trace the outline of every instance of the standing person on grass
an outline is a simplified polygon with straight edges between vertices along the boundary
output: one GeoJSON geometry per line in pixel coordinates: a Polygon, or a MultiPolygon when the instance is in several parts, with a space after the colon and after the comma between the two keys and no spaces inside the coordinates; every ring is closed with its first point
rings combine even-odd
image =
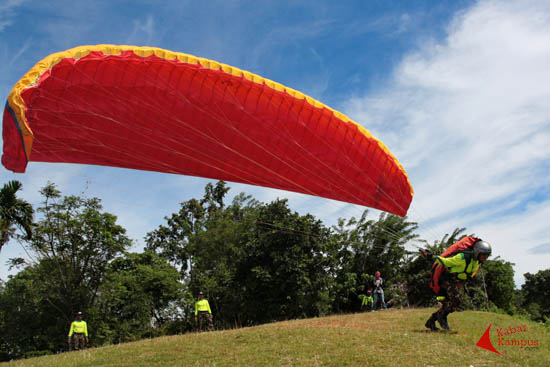
{"type": "Polygon", "coordinates": [[[209,330],[213,330],[213,318],[212,314],[208,300],[204,299],[204,295],[202,291],[199,294],[198,299],[195,304],[195,322],[197,325],[199,331],[202,331],[204,325],[208,325],[207,328],[209,330]]]}
{"type": "Polygon", "coordinates": [[[376,311],[377,303],[379,298],[381,302],[381,306],[383,309],[387,309],[386,304],[384,298],[384,292],[382,286],[384,282],[379,271],[378,270],[375,274],[375,279],[373,280],[374,292],[374,299],[372,309],[372,311],[376,311]]]}
{"type": "Polygon", "coordinates": [[[76,320],[74,320],[71,324],[69,332],[68,337],[69,350],[76,350],[83,349],[88,342],[88,334],[87,325],[86,321],[82,321],[82,312],[78,312],[76,316],[76,320]],[[71,340],[72,342],[72,349],[71,346],[71,340]]]}

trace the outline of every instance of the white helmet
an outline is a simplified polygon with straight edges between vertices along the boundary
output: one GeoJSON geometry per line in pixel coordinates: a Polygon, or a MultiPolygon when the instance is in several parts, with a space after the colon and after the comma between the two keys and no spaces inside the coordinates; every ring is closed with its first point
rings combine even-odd
{"type": "Polygon", "coordinates": [[[473,252],[474,250],[474,257],[479,260],[479,255],[482,254],[486,254],[490,256],[492,251],[491,249],[491,245],[487,242],[482,240],[478,240],[474,245],[473,252]]]}

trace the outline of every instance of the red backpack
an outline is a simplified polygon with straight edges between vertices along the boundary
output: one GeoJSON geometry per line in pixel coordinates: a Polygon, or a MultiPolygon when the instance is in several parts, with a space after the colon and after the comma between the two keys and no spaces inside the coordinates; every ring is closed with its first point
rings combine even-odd
{"type": "MultiPolygon", "coordinates": [[[[467,236],[456,242],[444,251],[440,256],[446,258],[451,257],[462,252],[471,253],[474,251],[467,251],[472,248],[475,243],[481,239],[470,236],[467,236]]],[[[431,277],[430,286],[437,296],[440,290],[439,279],[445,268],[441,265],[434,261],[431,272],[431,277]]],[[[466,257],[466,265],[465,269],[467,269],[472,258],[472,255],[466,257]]]]}

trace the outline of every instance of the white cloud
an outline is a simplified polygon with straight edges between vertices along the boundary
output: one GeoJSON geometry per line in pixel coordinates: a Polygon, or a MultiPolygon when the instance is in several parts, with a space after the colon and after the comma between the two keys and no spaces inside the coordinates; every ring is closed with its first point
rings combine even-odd
{"type": "Polygon", "coordinates": [[[155,22],[153,16],[149,15],[144,19],[133,20],[133,29],[128,39],[127,44],[137,44],[138,46],[142,46],[151,45],[155,39],[155,22]]]}
{"type": "Polygon", "coordinates": [[[0,33],[8,26],[12,24],[12,18],[15,17],[15,9],[23,4],[24,0],[6,0],[0,4],[0,33]]]}
{"type": "Polygon", "coordinates": [[[537,257],[527,254],[527,249],[541,243],[550,233],[547,224],[549,200],[547,188],[550,183],[550,86],[550,3],[541,1],[519,2],[483,1],[457,15],[448,28],[448,35],[444,42],[428,41],[416,51],[406,56],[395,71],[391,82],[377,94],[354,98],[347,106],[348,113],[358,121],[369,121],[367,128],[388,145],[408,171],[416,193],[409,213],[410,219],[420,221],[427,239],[434,240],[462,225],[494,243],[496,255],[501,254],[507,260],[518,263],[516,281],[520,283],[524,270],[534,271],[548,266],[548,255],[537,257]],[[518,246],[520,239],[531,244],[518,246]],[[500,217],[507,212],[506,220],[500,217]]]}
{"type": "Polygon", "coordinates": [[[546,254],[550,253],[550,242],[546,243],[544,243],[536,246],[529,249],[529,253],[534,254],[546,254]]]}
{"type": "Polygon", "coordinates": [[[543,241],[547,241],[549,233],[548,224],[548,218],[550,218],[550,199],[540,203],[528,205],[526,209],[517,215],[513,215],[497,218],[491,222],[478,225],[472,224],[471,228],[481,235],[482,231],[485,238],[490,238],[495,248],[495,253],[506,260],[516,264],[515,269],[516,272],[515,277],[516,284],[521,284],[523,281],[523,274],[528,272],[535,273],[539,270],[547,269],[550,262],[550,251],[534,253],[530,250],[536,246],[540,246],[543,241]]]}

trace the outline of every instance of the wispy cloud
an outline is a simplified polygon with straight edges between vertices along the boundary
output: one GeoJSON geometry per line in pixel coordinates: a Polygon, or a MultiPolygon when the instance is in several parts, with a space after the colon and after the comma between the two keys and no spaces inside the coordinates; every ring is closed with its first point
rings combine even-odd
{"type": "MultiPolygon", "coordinates": [[[[550,68],[550,5],[544,1],[511,2],[483,1],[458,15],[448,27],[448,36],[442,41],[429,40],[418,50],[406,56],[396,70],[389,85],[377,94],[353,98],[347,106],[348,113],[359,121],[369,121],[367,127],[393,150],[408,171],[415,190],[415,198],[409,213],[412,219],[421,220],[435,238],[458,227],[476,228],[481,236],[505,214],[507,218],[507,232],[516,231],[531,240],[550,234],[547,228],[541,229],[534,224],[546,220],[542,212],[529,210],[525,203],[550,205],[548,194],[550,161],[550,68]],[[532,221],[524,223],[519,219],[529,213],[532,221]]],[[[518,248],[509,254],[516,257],[518,248]]]]}
{"type": "Polygon", "coordinates": [[[12,18],[16,16],[16,12],[15,10],[23,4],[25,0],[6,0],[0,4],[0,32],[3,32],[6,27],[12,24],[12,18]]]}
{"type": "Polygon", "coordinates": [[[30,38],[23,43],[19,49],[15,52],[13,56],[11,56],[8,65],[11,68],[18,60],[29,48],[32,44],[32,39],[30,38]]]}
{"type": "Polygon", "coordinates": [[[529,253],[537,255],[540,254],[550,254],[550,242],[548,243],[540,244],[540,245],[533,247],[529,249],[529,253]]]}
{"type": "Polygon", "coordinates": [[[457,19],[451,26],[446,44],[428,44],[421,50],[408,56],[396,71],[392,84],[380,94],[358,98],[351,101],[347,110],[360,121],[370,121],[368,127],[389,144],[410,172],[420,205],[430,208],[430,218],[528,191],[533,192],[548,185],[549,179],[544,169],[550,157],[550,104],[550,71],[546,65],[550,55],[550,24],[539,17],[539,22],[533,20],[532,12],[486,1],[457,19]]]}
{"type": "Polygon", "coordinates": [[[155,36],[155,23],[154,19],[152,15],[148,15],[145,19],[138,19],[133,21],[133,28],[131,33],[128,38],[128,44],[135,44],[139,46],[145,46],[154,44],[155,36]]]}

